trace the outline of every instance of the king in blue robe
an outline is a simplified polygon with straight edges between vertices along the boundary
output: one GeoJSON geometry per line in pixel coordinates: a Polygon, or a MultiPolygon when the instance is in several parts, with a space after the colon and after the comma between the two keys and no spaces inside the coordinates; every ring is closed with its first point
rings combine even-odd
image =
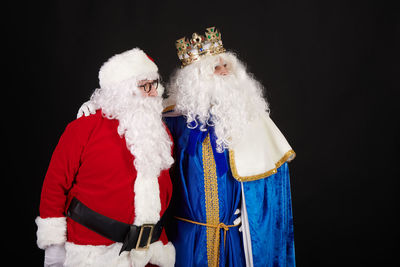
{"type": "Polygon", "coordinates": [[[177,54],[183,65],[173,75],[168,88],[169,96],[164,102],[164,119],[174,139],[174,153],[175,163],[171,170],[171,178],[173,182],[173,198],[170,207],[173,211],[174,219],[167,232],[176,249],[176,267],[216,266],[255,267],[272,266],[295,266],[294,245],[289,172],[287,162],[293,159],[295,154],[282,134],[269,117],[268,106],[262,95],[263,91],[262,87],[247,70],[234,53],[226,51],[222,44],[221,33],[214,27],[209,27],[203,36],[194,32],[191,39],[181,38],[176,41],[177,54]],[[241,225],[236,224],[238,208],[240,211],[241,225]]]}
{"type": "Polygon", "coordinates": [[[293,154],[289,151],[272,172],[266,173],[264,177],[257,177],[246,182],[241,182],[234,178],[233,171],[237,172],[232,165],[229,150],[219,153],[216,148],[216,138],[213,126],[191,127],[184,116],[168,116],[171,110],[165,113],[164,120],[173,136],[175,147],[174,153],[176,162],[171,175],[174,187],[173,200],[170,206],[173,210],[174,218],[173,224],[168,233],[176,249],[176,266],[242,266],[295,266],[292,211],[289,174],[287,161],[293,154]],[[241,234],[238,226],[232,226],[236,217],[234,211],[241,208],[243,229],[241,234]]]}

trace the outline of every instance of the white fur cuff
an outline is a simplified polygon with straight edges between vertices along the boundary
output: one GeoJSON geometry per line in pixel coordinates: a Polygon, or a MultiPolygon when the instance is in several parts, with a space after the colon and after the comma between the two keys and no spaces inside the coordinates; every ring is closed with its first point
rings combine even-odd
{"type": "Polygon", "coordinates": [[[173,267],[175,263],[175,249],[172,243],[168,242],[165,246],[160,240],[156,242],[151,244],[148,250],[144,251],[136,250],[131,250],[130,256],[133,266],[143,267],[149,262],[152,264],[162,267],[173,267]]]}
{"type": "Polygon", "coordinates": [[[66,217],[45,218],[37,217],[35,221],[38,227],[37,234],[37,244],[39,248],[44,249],[49,246],[55,244],[62,244],[66,242],[66,217]]]}
{"type": "Polygon", "coordinates": [[[154,243],[158,246],[157,248],[153,248],[154,252],[152,258],[150,259],[150,263],[157,265],[161,267],[173,267],[175,264],[175,260],[176,254],[175,249],[172,243],[170,242],[169,242],[165,245],[164,246],[160,240],[159,243],[154,243]]]}

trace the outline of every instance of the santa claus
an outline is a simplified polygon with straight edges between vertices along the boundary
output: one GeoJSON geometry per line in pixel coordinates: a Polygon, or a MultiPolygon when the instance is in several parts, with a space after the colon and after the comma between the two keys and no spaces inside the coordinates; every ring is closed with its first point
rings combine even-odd
{"type": "Polygon", "coordinates": [[[111,57],[101,68],[99,74],[100,88],[93,93],[90,101],[99,108],[94,115],[77,119],[67,126],[53,154],[43,185],[40,206],[40,216],[35,220],[38,227],[37,236],[37,245],[45,251],[45,266],[144,266],[151,264],[162,266],[175,266],[175,248],[168,240],[162,225],[172,192],[172,188],[168,169],[173,164],[172,151],[172,139],[161,118],[163,88],[159,81],[158,67],[139,47],[111,57]]]}

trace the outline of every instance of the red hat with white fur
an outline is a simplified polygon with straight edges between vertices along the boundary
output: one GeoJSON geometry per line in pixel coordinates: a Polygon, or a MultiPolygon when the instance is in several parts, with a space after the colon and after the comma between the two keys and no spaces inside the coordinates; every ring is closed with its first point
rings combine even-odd
{"type": "MultiPolygon", "coordinates": [[[[157,65],[154,63],[153,59],[148,56],[144,51],[139,48],[134,48],[119,54],[115,55],[105,62],[100,69],[99,74],[99,83],[101,88],[111,87],[116,84],[127,80],[135,77],[138,81],[146,79],[150,80],[159,79],[158,69],[157,65]]],[[[158,94],[161,96],[163,92],[163,87],[159,86],[158,90],[158,94]]]]}

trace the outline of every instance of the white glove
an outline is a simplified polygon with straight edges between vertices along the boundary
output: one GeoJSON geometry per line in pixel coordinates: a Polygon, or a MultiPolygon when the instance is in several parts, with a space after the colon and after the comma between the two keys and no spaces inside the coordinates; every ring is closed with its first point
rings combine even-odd
{"type": "Polygon", "coordinates": [[[46,248],[45,250],[44,267],[62,267],[65,261],[66,254],[65,249],[65,245],[63,244],[61,245],[52,245],[46,248]]]}
{"type": "MultiPolygon", "coordinates": [[[[234,220],[233,224],[236,225],[240,224],[241,222],[241,216],[239,216],[240,214],[240,209],[237,209],[234,213],[234,215],[238,215],[238,217],[234,220]]],[[[242,230],[242,225],[241,225],[238,230],[239,230],[240,233],[242,230]]]]}
{"type": "Polygon", "coordinates": [[[78,118],[82,117],[83,113],[86,117],[92,114],[95,114],[98,107],[94,102],[89,100],[89,101],[86,102],[82,104],[82,105],[78,111],[77,118],[78,118]]]}

